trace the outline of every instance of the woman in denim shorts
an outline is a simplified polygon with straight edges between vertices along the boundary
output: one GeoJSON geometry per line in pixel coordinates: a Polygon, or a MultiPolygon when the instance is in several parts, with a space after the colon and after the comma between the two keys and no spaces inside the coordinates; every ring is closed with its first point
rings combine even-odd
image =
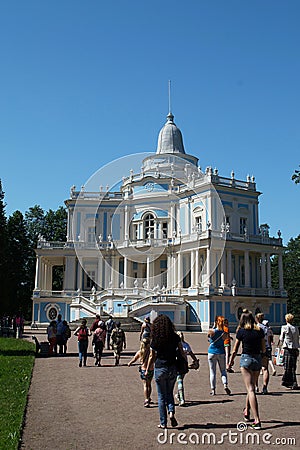
{"type": "Polygon", "coordinates": [[[236,340],[228,366],[229,370],[233,366],[241,341],[242,343],[242,354],[240,360],[240,368],[247,391],[246,401],[246,405],[243,411],[245,421],[250,421],[250,409],[251,409],[254,421],[251,425],[252,428],[257,430],[261,429],[261,424],[258,409],[258,404],[255,391],[256,383],[260,372],[262,355],[264,355],[266,350],[265,345],[264,333],[257,325],[251,312],[247,312],[242,314],[236,336],[236,340]]]}
{"type": "Polygon", "coordinates": [[[143,338],[140,345],[140,349],[134,356],[128,364],[130,367],[135,361],[140,360],[139,373],[140,371],[140,377],[143,383],[145,401],[144,399],[144,407],[150,407],[151,399],[151,395],[152,389],[151,384],[154,372],[154,361],[149,368],[147,374],[145,373],[147,369],[150,352],[150,338],[143,338]]]}

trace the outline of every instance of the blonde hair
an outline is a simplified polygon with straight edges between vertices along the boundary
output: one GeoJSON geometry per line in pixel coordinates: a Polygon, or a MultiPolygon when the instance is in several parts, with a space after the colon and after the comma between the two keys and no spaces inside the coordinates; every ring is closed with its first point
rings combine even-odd
{"type": "Polygon", "coordinates": [[[244,313],[242,314],[240,319],[239,328],[250,329],[254,329],[258,330],[260,329],[258,325],[255,322],[255,320],[252,313],[250,312],[246,313],[244,313]]]}
{"type": "Polygon", "coordinates": [[[146,338],[143,338],[140,345],[140,358],[143,363],[146,361],[150,353],[150,339],[146,338]]]}
{"type": "Polygon", "coordinates": [[[256,318],[259,323],[263,323],[262,322],[264,319],[264,313],[258,313],[257,315],[256,313],[256,318]]]}
{"type": "Polygon", "coordinates": [[[294,315],[290,313],[289,313],[285,315],[285,318],[286,322],[291,323],[292,323],[294,319],[294,315]]]}

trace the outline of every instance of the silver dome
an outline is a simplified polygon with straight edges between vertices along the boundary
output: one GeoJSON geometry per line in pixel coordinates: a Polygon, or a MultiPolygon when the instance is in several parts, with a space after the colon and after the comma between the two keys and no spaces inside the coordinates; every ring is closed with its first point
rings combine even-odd
{"type": "Polygon", "coordinates": [[[167,154],[178,153],[185,154],[182,136],[181,132],[175,124],[173,120],[174,118],[173,113],[169,112],[166,123],[161,130],[158,137],[157,154],[162,154],[169,153],[167,154]]]}

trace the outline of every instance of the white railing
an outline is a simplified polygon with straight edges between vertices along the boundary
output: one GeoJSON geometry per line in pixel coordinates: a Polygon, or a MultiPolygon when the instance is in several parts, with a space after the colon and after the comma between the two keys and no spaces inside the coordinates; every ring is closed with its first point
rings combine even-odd
{"type": "Polygon", "coordinates": [[[161,294],[163,295],[156,295],[158,296],[153,295],[146,298],[138,301],[130,305],[130,307],[129,311],[132,312],[142,308],[142,307],[155,303],[164,303],[181,304],[185,303],[183,299],[182,298],[177,296],[167,295],[161,294]]]}

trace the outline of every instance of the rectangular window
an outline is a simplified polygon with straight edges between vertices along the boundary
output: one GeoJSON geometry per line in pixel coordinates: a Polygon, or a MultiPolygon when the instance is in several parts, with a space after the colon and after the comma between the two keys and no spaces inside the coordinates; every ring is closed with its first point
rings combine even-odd
{"type": "Polygon", "coordinates": [[[88,227],[87,238],[88,243],[94,243],[96,240],[96,227],[88,227]]]}
{"type": "Polygon", "coordinates": [[[199,216],[195,218],[196,232],[198,233],[202,233],[202,218],[203,217],[199,216]]]}
{"type": "Polygon", "coordinates": [[[94,286],[96,286],[95,279],[95,271],[88,271],[86,277],[86,287],[87,289],[91,289],[94,286]]]}
{"type": "Polygon", "coordinates": [[[241,217],[240,220],[240,234],[245,234],[247,227],[247,218],[245,218],[241,217]]]}
{"type": "Polygon", "coordinates": [[[138,240],[138,226],[139,225],[135,224],[133,226],[133,240],[138,240]]]}
{"type": "Polygon", "coordinates": [[[162,225],[162,229],[163,239],[166,239],[168,236],[168,226],[167,222],[163,222],[162,225]]]}

